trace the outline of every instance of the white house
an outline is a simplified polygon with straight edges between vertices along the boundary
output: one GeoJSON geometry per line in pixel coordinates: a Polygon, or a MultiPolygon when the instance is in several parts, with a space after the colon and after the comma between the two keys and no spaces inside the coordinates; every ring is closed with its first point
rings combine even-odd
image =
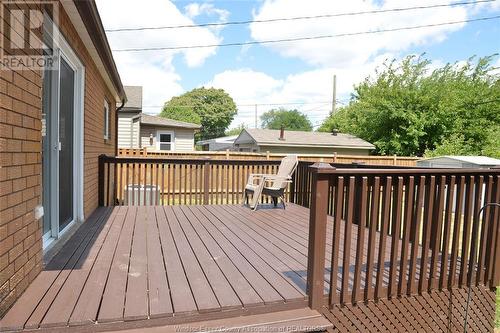
{"type": "Polygon", "coordinates": [[[201,127],[201,125],[179,121],[157,116],[142,113],[142,87],[138,86],[128,86],[124,87],[128,97],[128,101],[123,108],[118,114],[118,148],[146,148],[150,151],[160,150],[167,151],[189,152],[194,150],[194,135],[201,127]]]}

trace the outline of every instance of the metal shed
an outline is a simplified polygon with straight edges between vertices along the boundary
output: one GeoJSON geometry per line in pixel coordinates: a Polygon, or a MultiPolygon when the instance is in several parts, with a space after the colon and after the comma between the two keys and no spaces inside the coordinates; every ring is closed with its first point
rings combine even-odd
{"type": "Polygon", "coordinates": [[[424,159],[417,161],[417,166],[421,167],[436,168],[488,168],[500,166],[500,159],[493,158],[484,156],[439,156],[441,157],[436,157],[424,159]]]}

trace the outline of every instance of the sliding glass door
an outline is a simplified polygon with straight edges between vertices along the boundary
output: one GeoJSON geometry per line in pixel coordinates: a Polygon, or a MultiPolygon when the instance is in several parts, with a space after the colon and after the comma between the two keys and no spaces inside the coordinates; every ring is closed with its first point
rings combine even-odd
{"type": "Polygon", "coordinates": [[[83,197],[82,182],[83,158],[82,154],[83,148],[83,66],[64,39],[55,44],[53,53],[57,62],[55,68],[44,70],[43,85],[42,150],[42,174],[44,215],[43,219],[44,247],[46,247],[59,237],[64,230],[74,222],[83,219],[83,197]]]}

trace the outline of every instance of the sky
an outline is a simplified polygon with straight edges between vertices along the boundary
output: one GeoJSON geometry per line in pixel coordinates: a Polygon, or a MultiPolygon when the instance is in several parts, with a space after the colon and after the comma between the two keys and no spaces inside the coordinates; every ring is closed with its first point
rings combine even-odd
{"type": "MultiPolygon", "coordinates": [[[[198,26],[208,23],[263,20],[337,14],[457,3],[449,0],[261,0],[254,1],[236,0],[180,1],[158,0],[97,0],[97,5],[106,30],[129,28],[192,25],[197,27],[127,31],[106,31],[123,84],[143,86],[143,111],[155,115],[170,98],[199,87],[221,88],[228,92],[238,106],[238,113],[230,127],[241,125],[255,127],[255,108],[259,116],[270,109],[281,107],[298,109],[307,115],[316,128],[328,114],[332,108],[333,74],[337,79],[337,106],[347,103],[355,85],[374,72],[385,60],[400,59],[408,55],[425,54],[434,67],[465,60],[472,56],[485,56],[500,53],[500,19],[436,26],[412,30],[276,43],[254,43],[273,40],[343,34],[461,21],[487,17],[500,16],[500,0],[464,5],[391,12],[243,24],[238,25],[198,26]],[[211,47],[168,50],[138,51],[122,51],[135,48],[179,47],[195,45],[211,47]],[[249,42],[255,44],[223,47],[219,44],[249,42]]],[[[500,57],[495,56],[495,66],[500,67],[500,57]]]]}

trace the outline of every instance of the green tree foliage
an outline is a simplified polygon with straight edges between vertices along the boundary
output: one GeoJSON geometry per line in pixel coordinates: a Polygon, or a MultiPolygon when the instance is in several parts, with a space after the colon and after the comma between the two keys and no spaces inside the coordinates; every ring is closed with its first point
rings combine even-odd
{"type": "Polygon", "coordinates": [[[202,129],[197,135],[197,140],[209,139],[222,136],[232,121],[237,112],[236,106],[232,98],[223,89],[207,88],[202,87],[194,89],[180,96],[174,97],[169,101],[164,106],[160,116],[172,119],[194,123],[202,125],[202,129]]]}
{"type": "Polygon", "coordinates": [[[247,128],[248,127],[244,124],[240,124],[239,126],[229,129],[225,132],[225,133],[226,136],[230,136],[239,135],[243,129],[247,128]]]}
{"type": "Polygon", "coordinates": [[[312,125],[310,121],[305,114],[302,113],[297,110],[287,110],[283,108],[269,110],[261,115],[261,123],[263,128],[272,129],[280,129],[283,125],[287,130],[308,131],[312,131],[312,125]]]}
{"type": "Polygon", "coordinates": [[[378,153],[385,155],[394,154],[410,156],[431,156],[447,154],[484,155],[500,157],[500,73],[491,64],[496,55],[477,59],[473,57],[464,63],[448,64],[440,68],[431,70],[431,62],[423,57],[408,56],[402,62],[390,61],[378,68],[374,77],[369,77],[355,87],[355,91],[348,106],[342,108],[334,115],[326,119],[319,130],[330,131],[334,128],[356,135],[375,144],[378,153]]]}

